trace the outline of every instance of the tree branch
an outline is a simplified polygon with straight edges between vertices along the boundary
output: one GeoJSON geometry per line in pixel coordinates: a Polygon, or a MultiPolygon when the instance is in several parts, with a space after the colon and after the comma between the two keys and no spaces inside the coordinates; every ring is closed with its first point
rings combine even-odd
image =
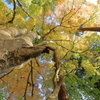
{"type": "Polygon", "coordinates": [[[16,13],[16,0],[13,0],[13,6],[14,4],[13,12],[14,10],[13,15],[13,16],[11,20],[6,23],[12,23],[15,17],[16,13]]]}
{"type": "Polygon", "coordinates": [[[17,1],[18,3],[21,8],[30,18],[34,19],[24,8],[20,1],[18,0],[17,1]]]}
{"type": "Polygon", "coordinates": [[[3,24],[0,24],[1,25],[7,24],[8,23],[12,23],[14,21],[16,13],[16,0],[13,0],[13,6],[14,6],[13,10],[13,14],[12,19],[7,22],[3,24]]]}
{"type": "Polygon", "coordinates": [[[77,30],[82,31],[96,31],[100,32],[100,27],[81,27],[77,30]]]}
{"type": "Polygon", "coordinates": [[[80,67],[73,69],[68,73],[69,74],[64,75],[64,78],[69,76],[73,74],[73,72],[80,69],[81,71],[82,69],[82,67],[78,68],[80,67]]]}
{"type": "Polygon", "coordinates": [[[82,6],[85,2],[73,13],[67,20],[66,19],[63,23],[70,20],[81,8],[82,6]]]}
{"type": "Polygon", "coordinates": [[[62,25],[64,18],[70,14],[73,9],[74,0],[73,1],[70,11],[63,16],[61,20],[60,25],[62,25]]]}
{"type": "Polygon", "coordinates": [[[42,37],[43,39],[48,35],[55,29],[60,26],[58,25],[54,27],[49,30],[49,32],[48,32],[44,35],[42,37]]]}
{"type": "Polygon", "coordinates": [[[0,78],[1,79],[10,74],[13,70],[10,71],[4,75],[3,74],[0,78]]]}

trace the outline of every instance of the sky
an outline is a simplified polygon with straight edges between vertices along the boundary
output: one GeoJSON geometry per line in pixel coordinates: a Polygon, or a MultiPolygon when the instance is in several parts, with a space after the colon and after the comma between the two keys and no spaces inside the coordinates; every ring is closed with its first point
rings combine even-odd
{"type": "Polygon", "coordinates": [[[97,4],[97,0],[85,0],[92,3],[97,4]]]}

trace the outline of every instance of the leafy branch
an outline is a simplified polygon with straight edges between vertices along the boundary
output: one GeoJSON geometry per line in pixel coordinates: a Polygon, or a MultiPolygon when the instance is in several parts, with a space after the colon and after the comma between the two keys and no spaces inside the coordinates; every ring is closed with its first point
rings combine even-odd
{"type": "MultiPolygon", "coordinates": [[[[82,6],[85,2],[72,14],[67,20],[66,19],[63,23],[63,19],[64,19],[63,17],[61,23],[62,21],[61,25],[62,24],[67,21],[68,21],[79,11],[82,7],[82,6]]],[[[66,15],[67,15],[67,14],[66,13],[66,15]]],[[[65,17],[66,17],[66,16],[65,15],[65,17]]]]}
{"type": "MultiPolygon", "coordinates": [[[[79,27],[78,25],[76,26],[71,26],[69,27],[62,25],[64,22],[68,21],[81,9],[82,5],[70,16],[67,20],[63,21],[65,17],[69,15],[73,9],[73,5],[72,5],[71,10],[70,9],[69,13],[64,14],[64,16],[62,18],[60,23],[58,24],[60,25],[57,25],[50,29],[46,34],[42,36],[43,39],[53,31],[57,28],[60,27],[68,28],[79,27]]],[[[73,3],[72,4],[74,4],[74,0],[73,3]]],[[[84,1],[83,5],[85,3],[84,1]]]]}
{"type": "Polygon", "coordinates": [[[60,26],[58,25],[54,27],[49,30],[49,32],[48,32],[44,35],[42,37],[43,39],[48,35],[54,30],[58,27],[60,26]]]}
{"type": "Polygon", "coordinates": [[[21,8],[30,18],[34,19],[25,9],[19,0],[17,0],[18,3],[21,8]]]}
{"type": "Polygon", "coordinates": [[[60,25],[62,25],[64,18],[70,14],[73,9],[74,0],[73,0],[72,5],[70,11],[63,16],[61,20],[60,25]]]}
{"type": "Polygon", "coordinates": [[[96,11],[88,18],[90,19],[88,19],[81,24],[81,27],[89,21],[93,19],[94,17],[93,16],[98,12],[96,11]]]}
{"type": "Polygon", "coordinates": [[[13,7],[14,5],[13,10],[13,14],[12,19],[5,23],[1,24],[0,25],[3,25],[8,23],[12,23],[14,21],[16,13],[16,0],[13,0],[13,7]]]}
{"type": "MultiPolygon", "coordinates": [[[[87,87],[87,89],[88,89],[93,92],[94,95],[99,96],[99,95],[96,94],[95,91],[94,91],[89,87],[85,84],[83,83],[79,80],[73,75],[72,76],[76,79],[77,83],[78,83],[85,86],[85,88],[84,88],[87,93],[91,95],[91,93],[86,90],[87,87]]],[[[92,95],[92,96],[93,96],[93,95],[92,95]]]]}
{"type": "Polygon", "coordinates": [[[82,67],[78,67],[74,69],[73,69],[68,73],[65,75],[63,76],[66,77],[67,77],[73,74],[74,71],[78,70],[82,70],[82,67]]]}

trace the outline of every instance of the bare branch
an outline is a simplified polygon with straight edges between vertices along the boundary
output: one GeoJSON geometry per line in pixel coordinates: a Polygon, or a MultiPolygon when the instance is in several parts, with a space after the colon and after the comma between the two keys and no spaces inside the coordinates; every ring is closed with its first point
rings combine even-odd
{"type": "Polygon", "coordinates": [[[30,74],[31,76],[31,70],[28,75],[26,86],[25,91],[23,96],[24,98],[24,100],[26,100],[26,95],[29,82],[30,74]]]}
{"type": "Polygon", "coordinates": [[[26,100],[26,96],[28,85],[28,84],[32,86],[31,96],[35,95],[33,94],[34,90],[34,87],[35,85],[33,81],[33,70],[32,61],[31,59],[29,66],[30,64],[31,69],[28,75],[26,86],[25,91],[23,96],[25,100],[26,100]],[[30,76],[31,78],[31,82],[29,82],[30,76]]]}
{"type": "Polygon", "coordinates": [[[11,20],[6,23],[12,23],[15,17],[16,13],[16,0],[13,0],[13,6],[14,4],[13,12],[14,10],[13,15],[13,16],[11,20]]]}
{"type": "MultiPolygon", "coordinates": [[[[36,68],[33,67],[34,70],[44,79],[44,78],[40,72],[34,69],[36,68]]],[[[32,66],[30,64],[27,65],[32,66]]]]}
{"type": "Polygon", "coordinates": [[[35,59],[36,63],[38,66],[39,68],[40,66],[36,58],[35,59]]]}
{"type": "Polygon", "coordinates": [[[31,67],[30,65],[31,69],[31,83],[32,87],[31,96],[33,96],[34,88],[33,75],[33,71],[32,60],[30,62],[31,67]]]}
{"type": "Polygon", "coordinates": [[[71,25],[70,27],[69,27],[62,25],[61,26],[61,27],[68,28],[80,27],[78,26],[80,25],[74,26],[71,25]]]}
{"type": "Polygon", "coordinates": [[[0,79],[1,79],[10,74],[13,70],[10,71],[6,74],[1,76],[0,79]]]}

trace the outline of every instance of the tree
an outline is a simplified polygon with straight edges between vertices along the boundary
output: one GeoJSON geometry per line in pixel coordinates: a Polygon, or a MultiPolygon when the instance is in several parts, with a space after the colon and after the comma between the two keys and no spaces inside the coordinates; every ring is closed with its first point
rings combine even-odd
{"type": "Polygon", "coordinates": [[[40,100],[44,99],[51,100],[56,100],[58,97],[58,100],[79,100],[88,99],[93,100],[99,98],[100,90],[99,92],[100,87],[99,85],[100,81],[99,77],[100,73],[99,74],[100,69],[99,64],[100,66],[99,47],[100,37],[97,33],[91,32],[82,32],[89,29],[89,31],[99,31],[92,28],[86,28],[89,27],[94,27],[99,25],[98,20],[99,22],[99,4],[95,5],[87,2],[84,0],[49,0],[51,1],[43,0],[44,1],[38,0],[29,0],[25,1],[21,0],[7,0],[4,2],[0,0],[0,7],[1,9],[0,14],[3,16],[0,16],[0,53],[1,57],[0,58],[1,88],[3,88],[6,82],[7,89],[6,87],[5,92],[9,93],[6,99],[18,98],[16,99],[40,100]],[[19,65],[24,67],[17,70],[13,70],[19,67],[19,65]],[[10,8],[4,3],[10,4],[10,8]],[[11,70],[11,71],[7,73],[3,73],[8,71],[11,70]],[[12,5],[13,3],[13,9],[11,9],[12,5]],[[3,77],[2,74],[6,74],[3,77]]]}

